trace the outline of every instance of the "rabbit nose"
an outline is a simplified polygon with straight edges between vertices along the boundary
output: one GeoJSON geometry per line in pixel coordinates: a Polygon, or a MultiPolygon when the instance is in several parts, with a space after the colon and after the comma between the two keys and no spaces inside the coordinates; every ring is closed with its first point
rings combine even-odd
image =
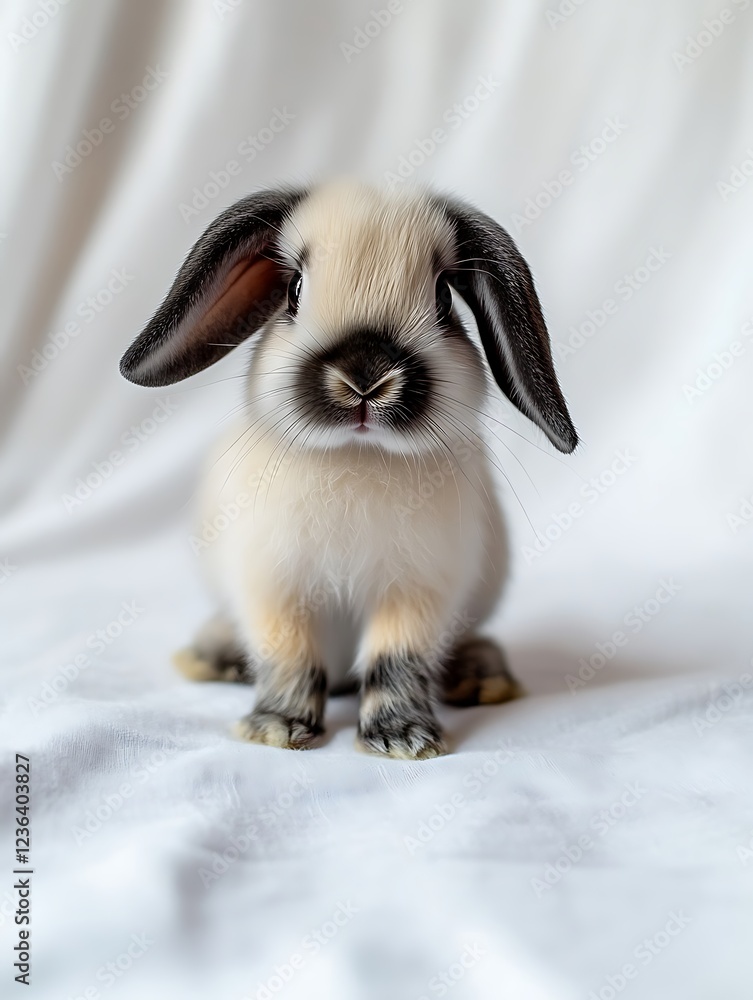
{"type": "Polygon", "coordinates": [[[371,385],[374,380],[373,376],[368,373],[361,371],[349,371],[343,366],[334,366],[335,374],[347,385],[354,391],[362,396],[366,396],[370,389],[371,385]]]}
{"type": "Polygon", "coordinates": [[[369,385],[364,394],[364,399],[368,401],[372,401],[376,402],[399,397],[404,381],[404,377],[400,368],[395,368],[369,385]]]}
{"type": "Polygon", "coordinates": [[[387,331],[364,329],[349,331],[320,356],[320,360],[328,374],[328,381],[338,379],[353,392],[364,398],[378,399],[387,394],[390,387],[395,388],[398,382],[402,383],[402,373],[409,354],[398,345],[387,331]]]}
{"type": "Polygon", "coordinates": [[[398,398],[403,384],[403,374],[396,368],[379,377],[361,372],[349,372],[336,365],[327,365],[326,370],[326,383],[331,395],[343,406],[356,406],[364,402],[382,402],[398,398]]]}
{"type": "Polygon", "coordinates": [[[370,328],[347,330],[330,346],[315,355],[302,371],[302,392],[324,422],[351,422],[355,416],[399,430],[408,428],[425,413],[431,403],[432,375],[427,364],[410,346],[402,344],[390,331],[370,328]],[[317,385],[318,393],[312,393],[311,385],[317,385]]]}

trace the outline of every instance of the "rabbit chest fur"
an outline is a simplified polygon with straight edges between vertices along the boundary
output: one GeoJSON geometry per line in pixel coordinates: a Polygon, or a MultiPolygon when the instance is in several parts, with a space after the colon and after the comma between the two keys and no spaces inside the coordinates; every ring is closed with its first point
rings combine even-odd
{"type": "MultiPolygon", "coordinates": [[[[481,623],[498,599],[507,567],[506,536],[489,471],[482,462],[459,464],[453,460],[380,456],[359,448],[341,449],[323,456],[295,453],[282,459],[281,448],[265,440],[248,453],[243,432],[235,431],[217,447],[202,489],[201,516],[211,522],[229,506],[241,512],[202,554],[213,590],[256,656],[277,642],[261,610],[274,603],[310,618],[315,625],[332,620],[333,612],[361,626],[384,594],[395,591],[405,610],[410,602],[435,602],[438,622],[455,622],[452,633],[457,639],[463,624],[481,623]]],[[[441,643],[442,628],[426,633],[427,624],[420,617],[403,625],[426,651],[441,643]]],[[[365,669],[369,650],[358,647],[354,666],[360,673],[365,669]]],[[[282,613],[278,630],[284,634],[288,611],[282,613]]]]}

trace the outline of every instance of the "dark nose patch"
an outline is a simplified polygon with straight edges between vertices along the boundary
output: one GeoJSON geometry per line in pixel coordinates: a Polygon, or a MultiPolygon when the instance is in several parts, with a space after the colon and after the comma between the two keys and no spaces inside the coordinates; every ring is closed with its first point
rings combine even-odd
{"type": "Polygon", "coordinates": [[[332,364],[339,368],[364,393],[377,381],[385,376],[399,364],[409,363],[412,356],[398,346],[392,336],[384,332],[361,329],[345,335],[339,342],[321,354],[319,360],[321,364],[332,364]]]}
{"type": "Polygon", "coordinates": [[[401,387],[399,397],[394,404],[384,408],[380,415],[383,421],[396,429],[407,428],[422,416],[428,407],[431,385],[430,373],[427,366],[415,352],[400,344],[391,332],[381,329],[359,328],[345,334],[332,346],[318,353],[312,364],[311,377],[303,375],[307,382],[304,392],[310,406],[314,403],[317,417],[327,422],[341,423],[351,419],[348,410],[334,402],[324,390],[322,379],[326,366],[335,366],[365,395],[382,379],[396,371],[401,373],[401,387]],[[316,384],[315,389],[311,382],[311,378],[316,384]]]}

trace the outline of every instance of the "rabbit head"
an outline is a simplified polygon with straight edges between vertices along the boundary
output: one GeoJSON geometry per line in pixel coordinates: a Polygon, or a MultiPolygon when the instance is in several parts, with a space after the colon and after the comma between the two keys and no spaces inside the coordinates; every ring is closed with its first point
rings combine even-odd
{"type": "Polygon", "coordinates": [[[462,204],[422,192],[388,193],[359,184],[340,182],[313,189],[264,191],[244,198],[221,214],[194,245],[160,309],[121,360],[122,375],[140,385],[159,386],[179,381],[211,365],[248,337],[253,345],[247,395],[253,416],[269,434],[284,436],[305,448],[333,448],[355,444],[400,452],[448,449],[450,440],[462,438],[469,411],[478,411],[490,373],[503,393],[565,453],[574,450],[578,440],[556,378],[546,328],[529,269],[509,235],[490,218],[462,204]],[[456,307],[459,295],[474,314],[488,367],[464,328],[456,307]]]}

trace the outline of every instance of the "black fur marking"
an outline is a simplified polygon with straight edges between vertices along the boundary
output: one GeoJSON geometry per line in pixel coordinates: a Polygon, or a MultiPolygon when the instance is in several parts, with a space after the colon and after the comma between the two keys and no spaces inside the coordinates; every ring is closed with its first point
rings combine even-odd
{"type": "Polygon", "coordinates": [[[441,730],[433,712],[428,665],[424,658],[415,654],[395,654],[380,655],[368,668],[363,683],[363,698],[358,728],[358,743],[368,751],[408,759],[420,759],[444,753],[441,730]]]}
{"type": "Polygon", "coordinates": [[[124,354],[119,368],[124,377],[141,385],[158,386],[170,384],[190,376],[214,363],[257,330],[279,309],[286,299],[286,275],[281,271],[280,280],[264,299],[256,302],[246,315],[219,317],[203,341],[191,342],[190,327],[210,304],[223,279],[240,260],[266,257],[273,258],[279,230],[286,218],[306,195],[306,190],[264,190],[239,201],[218,216],[199,239],[189,253],[164,301],[146,327],[124,354]]]}
{"type": "Polygon", "coordinates": [[[254,682],[255,674],[253,661],[226,622],[216,615],[201,628],[193,641],[190,652],[199,661],[203,661],[208,664],[214,676],[207,674],[204,679],[250,684],[254,682]]]}
{"type": "Polygon", "coordinates": [[[465,707],[483,704],[499,704],[521,696],[524,690],[510,672],[504,652],[493,640],[480,637],[471,637],[461,642],[449,657],[444,667],[442,679],[443,683],[442,700],[457,707],[465,707]]]}
{"type": "Polygon", "coordinates": [[[223,681],[238,683],[253,684],[255,679],[253,663],[248,657],[240,653],[236,654],[225,650],[214,658],[215,666],[223,681]]]}
{"type": "Polygon", "coordinates": [[[420,698],[428,700],[431,694],[424,657],[409,653],[404,655],[382,655],[371,664],[364,678],[362,687],[364,694],[376,690],[384,691],[392,695],[420,698]]]}
{"type": "Polygon", "coordinates": [[[525,415],[540,427],[559,450],[569,453],[578,445],[578,438],[556,377],[547,330],[530,270],[509,234],[489,217],[482,213],[437,197],[434,203],[445,212],[455,228],[458,265],[446,272],[448,279],[474,313],[480,337],[492,374],[503,392],[525,415]]]}
{"type": "Polygon", "coordinates": [[[291,671],[283,671],[271,664],[259,665],[257,679],[257,700],[253,710],[242,722],[248,733],[255,733],[259,742],[273,742],[259,738],[259,734],[272,730],[286,730],[291,734],[289,745],[303,747],[324,731],[323,722],[326,701],[327,683],[326,672],[321,665],[312,665],[299,669],[291,682],[291,671]]]}
{"type": "Polygon", "coordinates": [[[295,391],[310,419],[332,426],[349,426],[354,423],[357,410],[341,405],[330,396],[323,386],[324,365],[334,364],[363,392],[365,402],[370,400],[369,387],[399,367],[403,377],[399,397],[394,403],[377,405],[376,411],[379,421],[396,430],[407,429],[420,420],[429,408],[432,391],[432,378],[427,365],[413,352],[400,344],[388,330],[359,329],[343,336],[337,344],[321,352],[297,374],[295,391]]]}

